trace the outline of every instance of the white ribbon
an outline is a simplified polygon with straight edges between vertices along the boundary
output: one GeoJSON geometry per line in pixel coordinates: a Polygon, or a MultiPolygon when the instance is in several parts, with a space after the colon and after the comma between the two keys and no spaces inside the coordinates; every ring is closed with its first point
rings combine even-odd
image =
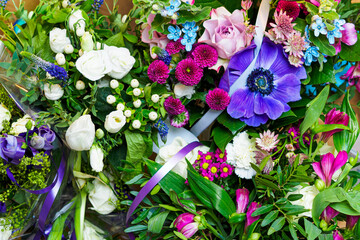
{"type": "MultiPolygon", "coordinates": [[[[256,25],[256,34],[254,38],[254,42],[256,45],[254,57],[253,61],[250,64],[242,74],[233,84],[230,88],[229,93],[230,96],[238,89],[244,86],[247,78],[252,71],[254,67],[257,57],[261,47],[269,14],[270,8],[270,0],[263,0],[260,5],[257,17],[255,27],[256,25]]],[[[210,126],[223,111],[218,111],[210,109],[190,130],[195,136],[199,136],[204,130],[210,126]]]]}

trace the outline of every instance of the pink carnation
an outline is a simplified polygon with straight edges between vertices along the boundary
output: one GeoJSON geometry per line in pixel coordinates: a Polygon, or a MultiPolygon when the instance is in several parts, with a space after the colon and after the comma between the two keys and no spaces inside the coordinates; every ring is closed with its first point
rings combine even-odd
{"type": "Polygon", "coordinates": [[[156,60],[150,64],[147,71],[149,79],[154,82],[156,82],[160,84],[164,84],[169,76],[169,72],[170,72],[169,68],[163,61],[159,60],[156,60]]]}
{"type": "Polygon", "coordinates": [[[206,96],[206,102],[209,106],[211,109],[218,110],[223,110],[229,105],[230,101],[230,97],[228,93],[222,89],[218,88],[213,89],[215,90],[210,90],[206,96]]]}
{"type": "Polygon", "coordinates": [[[189,58],[183,60],[179,62],[176,68],[175,73],[176,78],[183,84],[187,86],[191,86],[195,85],[199,83],[203,75],[203,69],[202,69],[197,65],[193,59],[189,58]]]}
{"type": "Polygon", "coordinates": [[[181,44],[181,38],[176,41],[170,41],[166,46],[165,50],[171,55],[175,54],[181,51],[181,50],[185,50],[185,46],[181,44]]]}
{"type": "Polygon", "coordinates": [[[214,66],[217,62],[218,58],[218,55],[216,49],[211,46],[202,44],[198,46],[197,46],[191,54],[192,57],[198,66],[202,68],[206,67],[210,67],[214,66]]]}

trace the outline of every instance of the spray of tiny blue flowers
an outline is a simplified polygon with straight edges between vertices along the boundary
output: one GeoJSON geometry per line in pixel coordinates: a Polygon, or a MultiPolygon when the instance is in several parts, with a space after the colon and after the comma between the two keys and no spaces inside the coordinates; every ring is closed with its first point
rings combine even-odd
{"type": "Polygon", "coordinates": [[[93,5],[92,3],[92,7],[93,11],[94,11],[98,12],[104,1],[105,0],[94,0],[93,5]]]}
{"type": "Polygon", "coordinates": [[[33,61],[37,66],[41,68],[45,71],[47,72],[53,77],[60,80],[65,81],[67,80],[68,76],[67,71],[63,68],[52,63],[48,62],[33,54],[26,52],[22,51],[24,52],[21,52],[21,55],[33,61]]]}
{"type": "Polygon", "coordinates": [[[8,0],[1,0],[0,5],[4,10],[7,4],[8,0]]]}
{"type": "Polygon", "coordinates": [[[169,129],[165,122],[163,120],[159,119],[157,123],[153,126],[158,129],[160,136],[163,141],[166,141],[166,139],[168,132],[169,129]]]}

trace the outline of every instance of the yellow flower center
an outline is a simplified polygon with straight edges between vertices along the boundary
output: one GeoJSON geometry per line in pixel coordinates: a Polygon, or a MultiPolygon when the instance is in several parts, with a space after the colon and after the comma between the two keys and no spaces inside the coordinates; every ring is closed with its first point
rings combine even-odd
{"type": "Polygon", "coordinates": [[[230,170],[226,167],[224,167],[223,170],[224,173],[226,173],[230,170]]]}
{"type": "Polygon", "coordinates": [[[198,161],[201,157],[199,154],[197,157],[197,159],[198,161]]]}
{"type": "Polygon", "coordinates": [[[210,171],[214,174],[217,172],[217,168],[216,167],[212,167],[210,171]]]}
{"type": "Polygon", "coordinates": [[[205,162],[206,163],[203,163],[202,167],[203,169],[207,169],[209,166],[209,164],[205,162]]]}
{"type": "Polygon", "coordinates": [[[219,155],[220,158],[224,158],[224,154],[222,153],[220,154],[219,155]]]}
{"type": "Polygon", "coordinates": [[[292,132],[290,133],[293,138],[294,136],[294,132],[292,132]]]}
{"type": "Polygon", "coordinates": [[[204,178],[208,180],[209,180],[209,179],[206,175],[204,178]]]}
{"type": "Polygon", "coordinates": [[[210,160],[211,159],[211,155],[207,155],[205,158],[206,160],[210,160]]]}

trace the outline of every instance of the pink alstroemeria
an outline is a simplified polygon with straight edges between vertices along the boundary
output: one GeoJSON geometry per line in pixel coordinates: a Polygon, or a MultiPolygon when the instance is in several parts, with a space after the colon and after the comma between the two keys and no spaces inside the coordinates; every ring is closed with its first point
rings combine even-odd
{"type": "Polygon", "coordinates": [[[236,212],[239,213],[244,213],[249,202],[249,191],[245,188],[241,189],[236,190],[236,198],[237,208],[236,212]]]}
{"type": "Polygon", "coordinates": [[[199,223],[194,221],[195,215],[190,213],[182,213],[184,214],[179,215],[176,220],[175,219],[174,225],[180,233],[181,232],[186,238],[190,238],[198,231],[199,227],[199,223]]]}
{"type": "Polygon", "coordinates": [[[321,218],[323,219],[329,224],[332,219],[336,217],[339,213],[339,212],[332,208],[333,207],[327,206],[323,212],[322,211],[321,218]]]}
{"type": "Polygon", "coordinates": [[[360,62],[357,62],[354,66],[350,67],[346,74],[345,74],[339,78],[344,79],[348,79],[348,81],[350,85],[354,85],[356,82],[356,88],[360,93],[360,81],[358,81],[360,78],[360,62]]]}
{"type": "Polygon", "coordinates": [[[313,168],[316,173],[325,183],[328,188],[331,184],[332,177],[335,172],[339,169],[347,162],[348,156],[347,152],[345,151],[340,151],[335,159],[333,153],[328,153],[322,156],[320,162],[315,162],[312,164],[313,168]]]}
{"type": "Polygon", "coordinates": [[[334,231],[333,235],[333,239],[336,240],[344,240],[344,237],[338,232],[340,231],[335,230],[337,231],[334,231]]]}
{"type": "Polygon", "coordinates": [[[241,3],[241,7],[246,11],[248,11],[252,5],[253,1],[252,3],[252,0],[242,0],[241,3]]]}
{"type": "MultiPolygon", "coordinates": [[[[337,108],[334,108],[328,112],[325,117],[325,124],[341,124],[345,126],[348,126],[349,122],[349,116],[345,113],[338,110],[335,109],[337,108]]],[[[321,141],[327,142],[329,139],[334,133],[344,131],[341,129],[336,129],[334,130],[322,133],[321,139],[323,140],[321,141]]]]}
{"type": "Polygon", "coordinates": [[[260,215],[255,217],[253,217],[251,216],[255,210],[261,207],[261,205],[260,203],[252,202],[249,207],[246,214],[246,217],[245,232],[246,230],[249,226],[260,218],[260,215]]]}
{"type": "Polygon", "coordinates": [[[345,44],[350,46],[355,44],[357,41],[357,32],[353,23],[345,23],[342,27],[346,28],[343,30],[341,30],[342,36],[342,38],[335,42],[334,46],[336,50],[336,54],[338,54],[341,50],[341,42],[343,42],[345,44]]]}
{"type": "Polygon", "coordinates": [[[352,230],[358,221],[360,217],[360,216],[352,216],[348,215],[346,219],[346,228],[352,230]]]}

